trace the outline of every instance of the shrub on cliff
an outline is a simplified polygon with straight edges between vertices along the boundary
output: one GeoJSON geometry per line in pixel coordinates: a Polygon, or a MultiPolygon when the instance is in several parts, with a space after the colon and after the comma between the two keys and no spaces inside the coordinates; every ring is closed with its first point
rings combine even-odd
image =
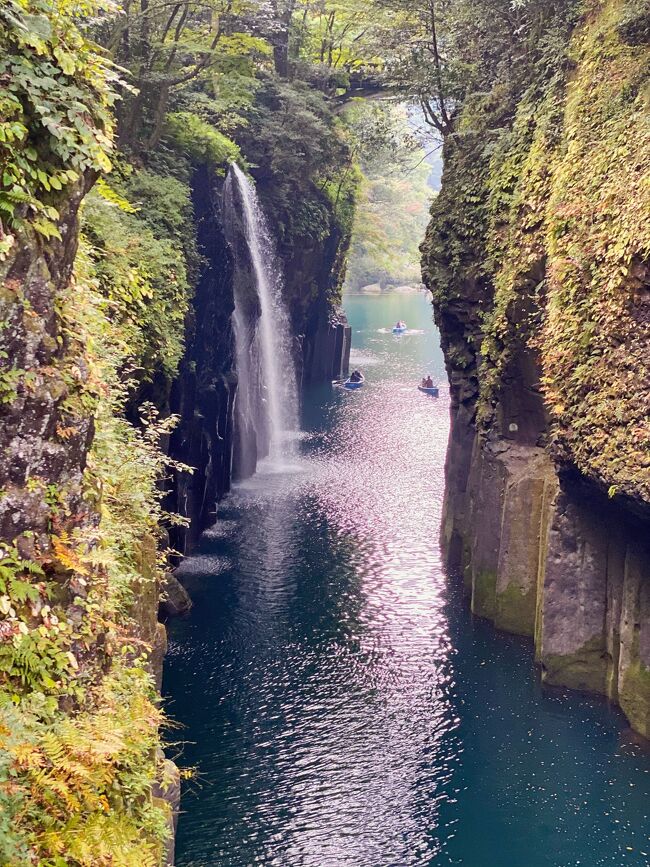
{"type": "Polygon", "coordinates": [[[6,0],[0,7],[0,161],[0,255],[8,250],[13,242],[13,231],[27,220],[45,237],[57,236],[57,203],[61,193],[88,172],[98,172],[110,168],[109,156],[113,119],[111,109],[117,97],[114,88],[117,78],[115,70],[96,46],[85,38],[77,26],[78,5],[67,0],[25,0],[6,0]]]}

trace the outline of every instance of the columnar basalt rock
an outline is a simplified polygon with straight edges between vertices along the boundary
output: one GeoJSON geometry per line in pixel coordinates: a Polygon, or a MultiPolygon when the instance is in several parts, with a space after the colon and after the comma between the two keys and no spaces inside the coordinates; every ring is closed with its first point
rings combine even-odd
{"type": "Polygon", "coordinates": [[[350,327],[343,311],[324,309],[320,317],[316,319],[315,327],[312,325],[302,339],[302,382],[306,385],[338,379],[349,372],[349,362],[352,336],[350,327]]]}
{"type": "Polygon", "coordinates": [[[499,629],[533,638],[544,683],[602,694],[621,705],[632,726],[645,737],[650,737],[650,548],[647,522],[608,500],[604,495],[560,474],[545,449],[503,441],[486,442],[454,414],[452,421],[442,542],[450,567],[462,572],[473,613],[493,621],[499,629]]]}

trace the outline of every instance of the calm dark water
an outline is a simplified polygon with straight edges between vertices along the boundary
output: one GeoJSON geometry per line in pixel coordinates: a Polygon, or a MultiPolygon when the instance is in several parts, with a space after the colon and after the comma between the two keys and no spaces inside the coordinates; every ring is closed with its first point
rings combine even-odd
{"type": "Polygon", "coordinates": [[[443,492],[443,466],[448,428],[448,392],[435,401],[413,387],[424,371],[443,381],[442,359],[424,296],[350,297],[345,303],[354,329],[355,358],[370,380],[362,391],[347,395],[323,389],[306,396],[302,456],[285,473],[262,471],[220,505],[218,523],[206,538],[201,555],[184,563],[185,580],[196,602],[192,615],[171,625],[165,681],[169,712],[185,726],[178,736],[187,741],[181,760],[200,769],[184,796],[177,851],[179,867],[270,865],[289,867],[396,867],[400,865],[465,865],[469,867],[558,867],[649,864],[650,758],[625,740],[624,719],[597,700],[561,693],[543,694],[535,675],[530,646],[470,617],[454,580],[443,573],[437,541],[443,492]],[[422,332],[398,338],[380,331],[400,317],[422,332]]]}

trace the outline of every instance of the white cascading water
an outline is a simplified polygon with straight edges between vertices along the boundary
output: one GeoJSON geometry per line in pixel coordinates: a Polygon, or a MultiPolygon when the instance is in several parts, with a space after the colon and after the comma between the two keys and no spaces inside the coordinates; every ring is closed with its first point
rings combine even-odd
{"type": "MultiPolygon", "coordinates": [[[[291,455],[295,446],[295,434],[298,428],[298,404],[296,374],[292,351],[292,340],[288,317],[282,294],[283,282],[272,239],[253,184],[237,165],[232,164],[225,184],[224,201],[226,222],[230,224],[231,244],[233,240],[232,225],[236,215],[247,246],[259,304],[259,318],[253,322],[246,296],[246,287],[236,280],[234,321],[239,388],[240,411],[249,415],[247,420],[255,428],[255,415],[261,411],[266,417],[264,421],[268,434],[268,452],[271,462],[278,464],[291,455]]],[[[264,446],[257,432],[256,458],[264,454],[264,446]]]]}

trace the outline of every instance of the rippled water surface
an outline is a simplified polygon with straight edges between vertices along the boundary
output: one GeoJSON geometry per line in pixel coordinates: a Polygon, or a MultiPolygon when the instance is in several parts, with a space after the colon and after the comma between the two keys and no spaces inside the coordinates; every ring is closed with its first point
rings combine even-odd
{"type": "Polygon", "coordinates": [[[171,624],[165,683],[169,712],[184,725],[179,736],[188,741],[181,760],[200,770],[184,795],[176,862],[181,867],[276,865],[284,867],[385,867],[462,864],[468,867],[558,867],[649,864],[650,758],[626,736],[624,719],[601,702],[573,694],[543,694],[536,679],[529,645],[470,618],[455,582],[444,575],[437,543],[443,493],[443,467],[448,429],[448,392],[437,400],[421,394],[414,387],[424,372],[444,382],[443,363],[424,296],[349,297],[345,303],[353,328],[354,364],[362,367],[369,382],[363,390],[347,394],[324,388],[305,397],[302,457],[280,473],[267,466],[220,505],[217,525],[207,534],[200,555],[184,563],[185,581],[196,602],[190,617],[171,624]],[[396,338],[388,331],[398,317],[406,320],[413,332],[396,338]]]}

